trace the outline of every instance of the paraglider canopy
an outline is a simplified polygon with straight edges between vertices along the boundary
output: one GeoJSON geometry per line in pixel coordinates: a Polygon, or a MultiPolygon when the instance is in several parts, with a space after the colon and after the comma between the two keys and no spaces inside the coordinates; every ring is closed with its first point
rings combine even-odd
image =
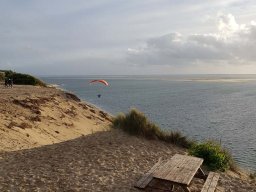
{"type": "Polygon", "coordinates": [[[101,83],[107,86],[109,85],[108,82],[102,79],[98,79],[100,80],[93,80],[89,82],[92,83],[101,83]]]}

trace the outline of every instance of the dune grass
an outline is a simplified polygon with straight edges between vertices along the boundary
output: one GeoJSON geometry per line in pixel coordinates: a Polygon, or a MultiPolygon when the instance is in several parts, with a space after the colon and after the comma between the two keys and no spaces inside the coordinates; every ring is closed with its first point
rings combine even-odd
{"type": "Polygon", "coordinates": [[[180,146],[185,148],[189,148],[194,143],[190,140],[189,140],[179,132],[173,131],[164,131],[160,129],[157,125],[149,121],[147,117],[141,112],[136,109],[132,109],[131,111],[126,114],[120,114],[114,118],[112,125],[115,128],[117,128],[121,129],[130,134],[144,137],[148,139],[157,139],[168,143],[172,143],[180,146]]]}
{"type": "Polygon", "coordinates": [[[122,113],[115,117],[112,123],[112,127],[116,128],[121,129],[130,134],[133,135],[144,137],[148,139],[155,139],[180,146],[184,148],[188,149],[190,155],[202,158],[204,159],[204,164],[211,170],[217,170],[224,171],[228,169],[235,171],[237,170],[236,165],[235,165],[232,157],[228,151],[218,144],[212,141],[208,141],[200,143],[191,140],[186,137],[179,132],[175,131],[164,131],[160,129],[157,125],[150,121],[148,119],[144,114],[136,109],[132,109],[131,111],[126,114],[122,113]]]}

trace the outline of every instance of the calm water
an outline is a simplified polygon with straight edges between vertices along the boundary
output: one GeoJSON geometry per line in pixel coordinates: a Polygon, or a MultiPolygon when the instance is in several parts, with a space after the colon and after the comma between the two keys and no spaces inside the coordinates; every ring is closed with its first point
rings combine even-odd
{"type": "Polygon", "coordinates": [[[83,99],[113,114],[120,112],[127,112],[130,108],[135,107],[144,112],[150,119],[158,124],[161,128],[165,129],[180,130],[186,135],[198,140],[207,139],[214,139],[222,142],[223,145],[231,151],[235,159],[242,167],[256,170],[256,75],[245,75],[225,76],[221,75],[201,76],[192,75],[190,76],[115,76],[95,77],[91,76],[83,77],[43,77],[42,79],[48,83],[60,85],[60,87],[73,92],[83,99]],[[107,87],[100,84],[89,84],[90,79],[103,78],[109,82],[110,86],[107,87]],[[102,95],[101,98],[97,98],[98,93],[102,95]]]}

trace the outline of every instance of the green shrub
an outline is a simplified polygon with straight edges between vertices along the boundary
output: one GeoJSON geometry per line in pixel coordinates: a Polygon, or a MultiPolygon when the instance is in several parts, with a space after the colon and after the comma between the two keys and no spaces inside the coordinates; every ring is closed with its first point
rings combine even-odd
{"type": "Polygon", "coordinates": [[[14,73],[13,71],[9,70],[1,70],[5,73],[5,77],[9,78],[13,78],[12,77],[14,73]]]}
{"type": "Polygon", "coordinates": [[[250,179],[255,180],[256,180],[256,172],[252,173],[249,174],[250,179]]]}
{"type": "Polygon", "coordinates": [[[12,77],[13,79],[14,84],[25,85],[33,85],[46,86],[45,83],[44,83],[40,80],[32,76],[27,74],[15,73],[14,73],[12,77]]]}
{"type": "Polygon", "coordinates": [[[46,86],[46,84],[40,80],[32,76],[27,74],[17,73],[10,70],[3,70],[1,71],[5,73],[5,77],[8,78],[9,78],[13,79],[13,83],[15,84],[22,85],[31,85],[46,86]]]}
{"type": "Polygon", "coordinates": [[[149,139],[157,139],[168,143],[172,143],[189,149],[189,154],[194,156],[199,157],[204,159],[204,164],[208,166],[210,170],[219,170],[224,171],[228,169],[232,169],[232,170],[236,171],[236,167],[232,158],[231,155],[218,144],[211,141],[208,141],[204,143],[197,143],[188,139],[179,132],[173,131],[166,132],[162,130],[156,125],[148,120],[146,116],[142,113],[135,109],[133,109],[126,114],[122,113],[115,117],[112,123],[112,127],[121,129],[130,134],[138,136],[142,136],[149,139]]]}
{"type": "Polygon", "coordinates": [[[162,131],[157,125],[149,121],[145,115],[141,112],[135,109],[132,109],[129,113],[125,114],[120,114],[116,117],[114,119],[112,125],[115,128],[119,128],[132,135],[142,136],[149,139],[157,139],[170,143],[176,144],[183,147],[188,147],[192,145],[192,142],[188,140],[185,136],[182,136],[182,134],[178,132],[172,132],[174,131],[166,132],[162,131]]]}
{"type": "Polygon", "coordinates": [[[217,170],[224,171],[228,169],[232,166],[233,166],[233,161],[231,155],[218,144],[211,141],[206,141],[208,142],[195,144],[189,149],[189,154],[194,156],[199,157],[204,159],[204,164],[208,166],[211,170],[217,170]]]}
{"type": "Polygon", "coordinates": [[[0,72],[0,81],[4,81],[5,75],[5,73],[4,72],[0,72]]]}

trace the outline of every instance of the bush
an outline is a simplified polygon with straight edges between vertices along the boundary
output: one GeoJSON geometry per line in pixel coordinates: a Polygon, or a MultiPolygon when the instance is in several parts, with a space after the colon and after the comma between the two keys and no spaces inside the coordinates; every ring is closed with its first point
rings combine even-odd
{"type": "Polygon", "coordinates": [[[13,83],[15,84],[22,85],[31,85],[46,86],[46,84],[40,80],[30,75],[26,74],[18,73],[11,71],[6,70],[2,70],[2,72],[6,72],[5,73],[6,78],[10,78],[13,79],[13,83]]]}
{"type": "Polygon", "coordinates": [[[14,73],[13,71],[9,70],[1,70],[5,73],[5,77],[9,78],[13,78],[12,77],[14,73]]]}
{"type": "Polygon", "coordinates": [[[32,76],[27,74],[15,73],[14,73],[12,77],[13,79],[14,84],[25,85],[33,85],[46,86],[45,83],[44,83],[40,80],[32,76]]]}
{"type": "Polygon", "coordinates": [[[256,178],[256,172],[252,173],[249,174],[250,179],[255,180],[256,178]]]}
{"type": "Polygon", "coordinates": [[[233,161],[231,155],[218,144],[215,143],[211,141],[206,141],[208,142],[195,144],[189,149],[189,154],[194,156],[199,157],[204,159],[204,164],[208,166],[211,170],[217,170],[224,171],[230,168],[231,167],[233,167],[233,161]]]}
{"type": "Polygon", "coordinates": [[[0,81],[4,81],[5,75],[5,73],[4,72],[0,72],[0,81]]]}
{"type": "Polygon", "coordinates": [[[132,135],[142,136],[149,139],[157,139],[170,143],[176,144],[183,147],[188,147],[192,145],[192,142],[188,140],[185,136],[182,136],[182,134],[178,132],[172,132],[174,131],[166,132],[162,131],[157,125],[149,121],[145,115],[141,112],[135,109],[132,109],[129,113],[125,114],[120,114],[116,117],[114,119],[111,125],[115,128],[119,128],[132,135]]]}

